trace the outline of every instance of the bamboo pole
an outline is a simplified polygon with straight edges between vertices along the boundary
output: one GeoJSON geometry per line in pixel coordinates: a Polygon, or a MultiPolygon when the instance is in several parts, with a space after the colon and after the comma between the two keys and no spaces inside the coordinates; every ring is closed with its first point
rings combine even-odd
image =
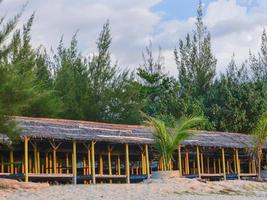
{"type": "Polygon", "coordinates": [[[188,168],[190,168],[189,164],[190,166],[189,159],[189,153],[187,148],[186,150],[186,173],[187,175],[190,174],[190,169],[188,168]]]}
{"type": "Polygon", "coordinates": [[[13,150],[10,150],[10,164],[11,174],[14,174],[14,155],[13,150]]]}
{"type": "Polygon", "coordinates": [[[236,175],[237,171],[237,166],[236,157],[235,153],[233,157],[234,161],[234,172],[236,175]]]}
{"type": "Polygon", "coordinates": [[[91,175],[91,154],[90,149],[90,145],[89,143],[87,149],[87,153],[88,159],[87,157],[88,161],[88,175],[91,175]]]}
{"type": "Polygon", "coordinates": [[[118,175],[121,175],[121,168],[120,165],[121,167],[120,160],[120,155],[118,155],[117,159],[117,163],[118,175]]]}
{"type": "Polygon", "coordinates": [[[83,159],[83,175],[86,175],[86,160],[84,156],[83,159]]]}
{"type": "Polygon", "coordinates": [[[202,157],[204,157],[202,152],[201,155],[201,170],[203,175],[204,173],[204,158],[202,157]]]}
{"type": "Polygon", "coordinates": [[[238,149],[235,149],[236,155],[237,171],[238,175],[238,179],[240,180],[240,162],[238,153],[238,149]]]}
{"type": "Polygon", "coordinates": [[[56,148],[53,147],[53,171],[56,175],[57,173],[57,163],[56,152],[56,148]]]}
{"type": "Polygon", "coordinates": [[[182,160],[181,151],[181,147],[179,144],[178,149],[178,166],[179,164],[178,168],[179,166],[180,176],[182,176],[183,175],[182,170],[182,160]]]}
{"type": "Polygon", "coordinates": [[[111,149],[109,145],[108,146],[108,163],[109,175],[112,175],[112,167],[111,154],[111,149]]]}
{"type": "Polygon", "coordinates": [[[37,173],[40,173],[40,153],[38,147],[37,150],[37,173]]]}
{"type": "Polygon", "coordinates": [[[93,184],[96,184],[95,173],[95,143],[93,140],[91,143],[91,152],[92,166],[92,174],[93,184]]]}
{"type": "Polygon", "coordinates": [[[52,156],[50,153],[49,158],[49,173],[52,174],[53,172],[53,167],[52,156]]]}
{"type": "Polygon", "coordinates": [[[77,162],[76,155],[77,157],[76,152],[76,141],[73,141],[73,155],[72,166],[73,180],[73,184],[75,184],[76,186],[77,182],[77,168],[76,164],[77,162]]]}
{"type": "Polygon", "coordinates": [[[37,161],[37,144],[38,143],[34,142],[32,143],[31,143],[33,147],[34,155],[34,173],[38,173],[37,170],[38,170],[37,161]]]}
{"type": "Polygon", "coordinates": [[[25,182],[28,182],[29,181],[28,174],[28,170],[29,172],[28,167],[28,142],[29,140],[25,135],[24,140],[24,154],[25,168],[25,182]]]}
{"type": "Polygon", "coordinates": [[[142,149],[141,154],[141,158],[142,172],[143,176],[145,173],[144,165],[145,167],[144,160],[144,154],[142,149]]]}
{"type": "Polygon", "coordinates": [[[126,181],[128,183],[130,183],[130,175],[129,160],[129,145],[127,144],[125,144],[125,153],[126,151],[125,156],[125,168],[126,178],[127,176],[126,181]]]}
{"type": "Polygon", "coordinates": [[[197,146],[197,161],[198,175],[200,179],[201,177],[201,171],[200,164],[199,151],[199,146],[197,146]]]}
{"type": "Polygon", "coordinates": [[[225,154],[223,146],[221,150],[222,152],[222,160],[223,168],[223,172],[224,180],[226,180],[226,173],[225,169],[226,171],[225,166],[225,154]]]}
{"type": "Polygon", "coordinates": [[[102,153],[100,153],[99,156],[99,174],[102,175],[103,175],[103,160],[102,153]]]}
{"type": "MultiPolygon", "coordinates": [[[[109,144],[108,146],[108,165],[109,175],[112,175],[112,166],[111,153],[111,149],[109,144]]],[[[112,183],[112,181],[110,178],[110,183],[112,183]]]]}
{"type": "Polygon", "coordinates": [[[49,164],[48,157],[48,153],[45,153],[45,165],[46,171],[45,169],[46,173],[47,175],[49,173],[48,169],[49,171],[49,164]]]}
{"type": "Polygon", "coordinates": [[[149,155],[148,148],[148,144],[145,144],[145,148],[146,160],[146,169],[148,179],[150,176],[150,168],[149,165],[150,167],[149,162],[149,155]]]}

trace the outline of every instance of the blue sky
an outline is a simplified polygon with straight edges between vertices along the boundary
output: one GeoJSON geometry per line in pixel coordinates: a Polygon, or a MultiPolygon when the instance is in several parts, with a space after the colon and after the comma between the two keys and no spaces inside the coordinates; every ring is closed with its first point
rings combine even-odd
{"type": "MultiPolygon", "coordinates": [[[[166,0],[161,2],[152,8],[153,11],[158,12],[164,12],[163,19],[164,20],[176,19],[185,20],[190,17],[194,16],[196,13],[196,7],[198,4],[199,0],[166,0]]],[[[205,5],[209,4],[212,1],[210,0],[204,0],[201,2],[205,5]]]]}
{"type": "MultiPolygon", "coordinates": [[[[35,11],[35,19],[32,30],[32,42],[34,46],[43,45],[47,49],[56,48],[62,35],[67,46],[74,33],[78,30],[78,43],[80,51],[85,55],[93,55],[96,51],[96,40],[104,22],[109,19],[111,26],[112,39],[111,55],[114,62],[117,61],[122,68],[127,68],[134,69],[139,66],[142,61],[142,52],[151,40],[152,41],[156,57],[158,45],[162,47],[162,53],[165,58],[165,69],[176,77],[177,73],[173,55],[173,51],[176,46],[179,39],[184,37],[186,33],[191,32],[195,24],[196,8],[198,4],[198,0],[75,0],[77,1],[69,0],[4,0],[0,5],[0,13],[4,15],[11,16],[19,12],[23,4],[28,3],[20,22],[19,26],[26,22],[30,15],[35,11]]],[[[263,29],[267,27],[267,0],[203,0],[204,8],[204,22],[211,34],[212,40],[212,51],[218,60],[217,67],[217,71],[224,71],[234,52],[236,61],[241,64],[248,56],[249,49],[256,54],[260,48],[260,39],[263,29]]]]}
{"type": "MultiPolygon", "coordinates": [[[[156,5],[152,8],[153,11],[158,12],[164,12],[163,19],[164,20],[176,19],[185,20],[195,15],[196,13],[196,6],[198,5],[199,1],[200,0],[165,0],[156,5]]],[[[260,0],[237,0],[237,4],[244,6],[248,9],[249,9],[258,5],[260,0]]],[[[202,0],[202,2],[204,6],[204,13],[205,13],[207,6],[212,2],[216,2],[216,0],[202,0]]],[[[260,1],[264,1],[266,0],[262,0],[260,1]]]]}

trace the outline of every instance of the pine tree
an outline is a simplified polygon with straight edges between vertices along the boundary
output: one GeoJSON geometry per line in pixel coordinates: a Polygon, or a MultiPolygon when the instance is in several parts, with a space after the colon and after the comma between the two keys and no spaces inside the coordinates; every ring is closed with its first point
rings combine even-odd
{"type": "Polygon", "coordinates": [[[159,47],[159,52],[157,58],[155,59],[152,52],[153,51],[152,47],[152,43],[150,42],[149,46],[147,46],[143,55],[143,62],[137,70],[137,73],[141,87],[140,95],[143,100],[143,112],[144,112],[151,116],[157,116],[164,115],[163,119],[164,118],[172,118],[178,115],[177,107],[177,103],[178,91],[179,90],[177,82],[173,77],[169,77],[164,71],[164,58],[161,54],[161,50],[159,47]]]}
{"type": "Polygon", "coordinates": [[[59,117],[71,119],[85,119],[85,106],[88,102],[87,95],[88,88],[87,85],[87,81],[88,73],[86,67],[84,63],[81,55],[78,51],[76,33],[71,40],[70,47],[67,48],[63,46],[63,37],[61,40],[58,49],[57,54],[54,55],[54,62],[52,63],[55,70],[55,91],[57,95],[63,102],[63,107],[59,115],[59,117]]]}
{"type": "Polygon", "coordinates": [[[193,35],[187,34],[185,41],[180,40],[179,47],[174,50],[175,59],[176,61],[179,74],[179,81],[182,88],[182,92],[191,94],[196,97],[196,96],[205,95],[212,83],[215,76],[216,70],[216,59],[212,53],[211,46],[211,39],[210,34],[204,24],[203,19],[203,11],[202,2],[200,1],[197,11],[196,26],[195,30],[193,31],[193,35]]]}
{"type": "Polygon", "coordinates": [[[0,34],[0,133],[7,135],[11,139],[16,139],[18,135],[18,130],[15,122],[12,117],[20,108],[20,107],[24,105],[25,101],[18,101],[17,98],[22,92],[16,88],[16,79],[18,79],[11,74],[13,70],[8,63],[9,57],[12,47],[12,42],[8,42],[8,38],[12,37],[12,34],[15,29],[22,12],[21,12],[15,16],[11,19],[6,22],[6,18],[2,17],[0,20],[0,27],[1,25],[0,34]]]}

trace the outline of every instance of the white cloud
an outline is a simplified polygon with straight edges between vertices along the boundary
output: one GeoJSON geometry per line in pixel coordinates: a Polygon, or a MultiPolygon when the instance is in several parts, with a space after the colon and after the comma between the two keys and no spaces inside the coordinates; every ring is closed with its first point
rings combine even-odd
{"type": "MultiPolygon", "coordinates": [[[[165,22],[162,18],[162,13],[155,13],[150,8],[164,0],[129,0],[125,1],[117,0],[81,0],[77,1],[67,0],[48,0],[44,1],[40,0],[30,0],[21,21],[25,22],[32,12],[36,11],[36,16],[32,34],[33,43],[37,46],[43,43],[47,48],[56,47],[62,34],[64,34],[65,41],[68,42],[77,29],[79,29],[78,37],[79,41],[79,47],[83,53],[89,54],[95,51],[95,42],[104,22],[109,18],[111,25],[111,30],[113,38],[112,49],[112,58],[117,59],[122,67],[129,67],[133,68],[138,66],[142,59],[141,52],[151,39],[155,48],[160,45],[165,56],[166,69],[171,72],[172,76],[176,74],[176,69],[173,57],[173,50],[179,38],[183,38],[187,32],[191,32],[195,22],[194,15],[186,20],[171,19],[165,22]]],[[[212,46],[215,54],[218,59],[218,70],[222,72],[231,58],[234,51],[238,62],[240,62],[247,58],[249,48],[255,52],[259,49],[260,37],[263,28],[267,26],[267,1],[257,0],[255,4],[248,0],[217,0],[207,5],[207,11],[204,19],[212,36],[212,46]]],[[[7,14],[11,16],[18,12],[22,6],[27,1],[17,0],[5,0],[0,6],[0,13],[7,14]]]]}

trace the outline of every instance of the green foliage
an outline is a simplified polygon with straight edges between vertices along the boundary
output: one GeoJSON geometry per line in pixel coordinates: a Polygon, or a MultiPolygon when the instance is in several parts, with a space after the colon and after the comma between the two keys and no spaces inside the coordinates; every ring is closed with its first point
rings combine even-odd
{"type": "Polygon", "coordinates": [[[267,38],[265,30],[263,30],[261,47],[257,57],[249,52],[249,58],[240,65],[235,64],[234,55],[227,68],[226,73],[215,76],[216,66],[216,60],[211,49],[211,38],[209,32],[203,22],[202,3],[200,2],[197,12],[196,25],[192,34],[187,34],[184,40],[179,40],[179,44],[174,51],[175,59],[178,70],[178,79],[166,73],[164,61],[160,47],[157,57],[154,57],[151,42],[143,53],[143,61],[135,73],[127,69],[123,70],[117,63],[112,61],[110,48],[112,44],[110,25],[108,21],[104,24],[96,43],[97,51],[91,57],[86,57],[79,51],[77,33],[73,37],[69,46],[64,46],[62,38],[55,54],[47,53],[45,47],[34,48],[31,43],[31,29],[34,19],[33,14],[21,29],[15,28],[21,13],[8,20],[0,18],[0,132],[8,134],[13,138],[17,130],[12,116],[19,115],[38,117],[55,117],[119,123],[137,124],[141,123],[140,110],[155,118],[161,129],[166,129],[166,133],[170,132],[168,127],[175,128],[177,120],[184,116],[200,116],[208,120],[201,124],[207,130],[230,131],[248,133],[254,130],[259,118],[266,109],[267,91],[267,38]]]}
{"type": "Polygon", "coordinates": [[[196,27],[192,35],[188,34],[187,35],[184,41],[180,39],[178,47],[174,51],[175,59],[177,66],[179,74],[179,82],[182,88],[181,92],[183,96],[184,95],[191,95],[195,97],[201,96],[206,94],[207,90],[209,89],[213,82],[214,76],[215,78],[217,60],[212,53],[211,46],[211,39],[210,34],[205,26],[203,22],[203,13],[202,2],[200,2],[197,10],[196,27]]]}
{"type": "Polygon", "coordinates": [[[143,54],[143,63],[137,70],[137,74],[141,88],[140,89],[140,95],[143,102],[143,106],[142,111],[152,116],[167,115],[173,116],[177,117],[179,100],[178,102],[178,95],[179,87],[177,81],[173,77],[169,77],[168,75],[164,73],[164,67],[163,58],[159,47],[159,53],[157,59],[153,58],[152,47],[151,43],[146,49],[146,50],[143,54]]]}
{"type": "Polygon", "coordinates": [[[145,115],[146,120],[146,124],[150,126],[154,129],[153,134],[155,142],[154,142],[153,146],[155,150],[158,154],[163,163],[163,170],[170,170],[171,166],[170,164],[172,159],[173,159],[173,154],[175,150],[177,150],[178,145],[187,138],[194,133],[193,128],[195,128],[200,125],[204,122],[204,118],[200,117],[181,118],[180,120],[175,123],[173,128],[171,128],[167,127],[165,123],[161,120],[157,118],[152,117],[145,115]]]}

